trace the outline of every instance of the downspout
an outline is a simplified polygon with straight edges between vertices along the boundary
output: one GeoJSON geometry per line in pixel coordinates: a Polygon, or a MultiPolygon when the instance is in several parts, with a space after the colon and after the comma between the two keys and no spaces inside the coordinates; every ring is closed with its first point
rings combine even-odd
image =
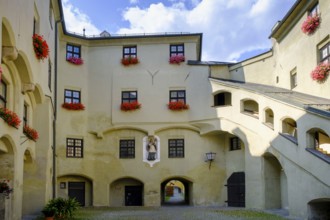
{"type": "Polygon", "coordinates": [[[52,150],[53,150],[52,154],[53,164],[52,186],[52,197],[53,199],[56,198],[56,130],[57,110],[57,64],[58,66],[57,58],[58,38],[58,23],[62,22],[64,20],[59,20],[55,22],[55,31],[54,58],[54,111],[53,130],[53,146],[52,150]]]}

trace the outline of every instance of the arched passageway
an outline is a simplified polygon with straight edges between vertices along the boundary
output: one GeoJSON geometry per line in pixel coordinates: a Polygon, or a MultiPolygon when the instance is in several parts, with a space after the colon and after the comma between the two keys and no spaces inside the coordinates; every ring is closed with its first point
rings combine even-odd
{"type": "Polygon", "coordinates": [[[287,178],[283,168],[277,158],[270,153],[266,153],[263,157],[264,163],[264,168],[265,198],[265,209],[288,209],[288,193],[287,178]]]}
{"type": "Polygon", "coordinates": [[[171,178],[173,179],[168,179],[161,183],[161,196],[162,196],[161,200],[161,204],[164,205],[189,205],[191,200],[191,195],[192,183],[182,178],[171,178]]]}
{"type": "Polygon", "coordinates": [[[321,199],[316,199],[309,202],[308,205],[308,219],[329,219],[330,213],[330,198],[319,198],[321,199]]]}

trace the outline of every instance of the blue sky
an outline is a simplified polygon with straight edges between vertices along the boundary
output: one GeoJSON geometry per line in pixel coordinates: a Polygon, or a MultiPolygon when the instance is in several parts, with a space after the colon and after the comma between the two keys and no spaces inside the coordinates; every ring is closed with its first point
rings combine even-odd
{"type": "Polygon", "coordinates": [[[295,0],[161,0],[62,0],[66,24],[69,31],[81,33],[84,27],[87,35],[99,35],[104,29],[112,34],[137,33],[187,32],[194,33],[203,33],[203,49],[202,60],[207,61],[239,61],[268,50],[272,47],[269,37],[272,28],[276,22],[282,19],[295,2],[295,0]]]}

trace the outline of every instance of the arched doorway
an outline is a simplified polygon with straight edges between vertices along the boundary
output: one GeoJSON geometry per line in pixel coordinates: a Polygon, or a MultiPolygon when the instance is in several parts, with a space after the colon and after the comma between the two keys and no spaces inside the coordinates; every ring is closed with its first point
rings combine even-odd
{"type": "Polygon", "coordinates": [[[122,178],[115,181],[110,184],[110,206],[120,207],[123,206],[143,206],[143,192],[144,184],[140,181],[133,178],[122,178]]]}
{"type": "Polygon", "coordinates": [[[287,178],[283,168],[277,158],[273,154],[267,153],[263,156],[264,162],[264,168],[265,198],[265,209],[288,209],[288,197],[287,182],[287,178]]]}
{"type": "Polygon", "coordinates": [[[190,197],[191,193],[191,189],[192,183],[182,178],[171,178],[173,179],[168,179],[161,183],[161,193],[162,199],[161,201],[162,205],[189,205],[190,203],[191,198],[190,197]]]}
{"type": "Polygon", "coordinates": [[[330,198],[319,198],[321,199],[316,199],[309,202],[308,205],[308,219],[328,219],[330,215],[330,198]]]}
{"type": "Polygon", "coordinates": [[[93,185],[92,180],[89,179],[85,177],[77,175],[65,175],[67,176],[62,176],[57,179],[58,184],[57,193],[58,191],[58,196],[64,198],[70,197],[71,198],[76,198],[76,199],[80,204],[80,205],[84,207],[93,205],[92,198],[93,185]]]}

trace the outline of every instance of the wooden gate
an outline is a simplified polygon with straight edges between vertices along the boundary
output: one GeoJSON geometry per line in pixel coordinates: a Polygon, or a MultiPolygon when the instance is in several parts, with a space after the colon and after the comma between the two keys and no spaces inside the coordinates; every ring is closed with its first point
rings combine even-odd
{"type": "Polygon", "coordinates": [[[228,200],[225,202],[227,202],[229,207],[245,207],[245,173],[243,172],[235,172],[228,178],[227,183],[227,188],[228,200]]]}
{"type": "Polygon", "coordinates": [[[85,182],[69,182],[68,185],[68,193],[70,198],[76,198],[76,199],[80,204],[81,206],[85,206],[85,182]]]}

